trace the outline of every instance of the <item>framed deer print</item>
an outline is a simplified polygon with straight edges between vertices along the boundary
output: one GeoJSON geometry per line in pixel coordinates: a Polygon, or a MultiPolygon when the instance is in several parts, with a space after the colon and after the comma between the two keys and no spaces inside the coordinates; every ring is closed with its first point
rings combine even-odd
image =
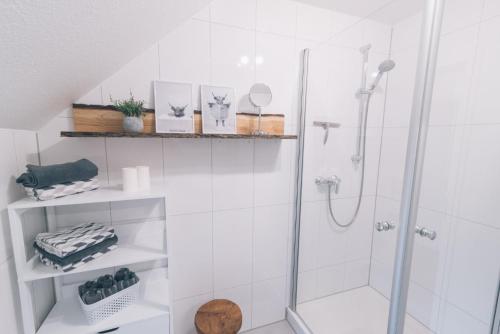
{"type": "Polygon", "coordinates": [[[203,133],[212,134],[236,134],[236,105],[234,89],[232,88],[209,86],[201,86],[201,93],[202,115],[202,123],[203,133]]]}
{"type": "Polygon", "coordinates": [[[192,101],[192,85],[187,83],[179,83],[163,81],[154,81],[155,112],[156,132],[159,133],[194,133],[194,113],[192,101]]]}

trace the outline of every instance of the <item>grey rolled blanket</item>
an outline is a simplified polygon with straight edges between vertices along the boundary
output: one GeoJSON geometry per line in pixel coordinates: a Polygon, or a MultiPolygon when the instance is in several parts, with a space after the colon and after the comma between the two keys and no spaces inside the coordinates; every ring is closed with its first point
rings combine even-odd
{"type": "Polygon", "coordinates": [[[96,177],[98,173],[98,169],[96,165],[87,159],[82,159],[75,162],[54,165],[46,166],[27,165],[27,172],[23,174],[16,179],[16,182],[22,184],[23,186],[32,188],[39,189],[59,184],[63,184],[77,181],[88,180],[96,177]]]}

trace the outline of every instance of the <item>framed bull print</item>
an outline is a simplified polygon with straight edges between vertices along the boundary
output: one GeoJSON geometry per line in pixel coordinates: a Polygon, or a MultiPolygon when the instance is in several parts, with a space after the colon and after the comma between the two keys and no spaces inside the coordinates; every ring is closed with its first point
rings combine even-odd
{"type": "Polygon", "coordinates": [[[233,88],[210,86],[201,86],[201,93],[202,115],[202,123],[203,133],[212,134],[236,134],[236,105],[234,89],[233,88]]]}
{"type": "Polygon", "coordinates": [[[194,133],[194,113],[192,101],[192,85],[188,83],[181,83],[162,81],[154,81],[155,112],[156,132],[159,133],[194,133]]]}

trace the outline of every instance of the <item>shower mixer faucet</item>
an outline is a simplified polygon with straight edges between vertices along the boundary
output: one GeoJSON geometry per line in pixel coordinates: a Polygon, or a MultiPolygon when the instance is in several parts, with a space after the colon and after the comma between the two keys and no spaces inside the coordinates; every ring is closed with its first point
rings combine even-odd
{"type": "Polygon", "coordinates": [[[341,180],[338,176],[334,175],[330,177],[317,177],[315,180],[316,185],[320,186],[325,185],[326,185],[333,190],[335,194],[338,194],[341,181],[341,180]]]}

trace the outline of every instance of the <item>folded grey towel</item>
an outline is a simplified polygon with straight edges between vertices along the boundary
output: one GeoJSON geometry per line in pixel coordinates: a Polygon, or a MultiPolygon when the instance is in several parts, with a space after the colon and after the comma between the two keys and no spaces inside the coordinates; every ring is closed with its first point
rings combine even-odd
{"type": "Polygon", "coordinates": [[[69,163],[46,166],[26,165],[28,171],[17,178],[16,182],[21,184],[26,187],[38,189],[60,184],[68,183],[78,181],[88,180],[96,177],[98,173],[98,169],[96,165],[87,159],[82,159],[75,162],[69,163]]]}

